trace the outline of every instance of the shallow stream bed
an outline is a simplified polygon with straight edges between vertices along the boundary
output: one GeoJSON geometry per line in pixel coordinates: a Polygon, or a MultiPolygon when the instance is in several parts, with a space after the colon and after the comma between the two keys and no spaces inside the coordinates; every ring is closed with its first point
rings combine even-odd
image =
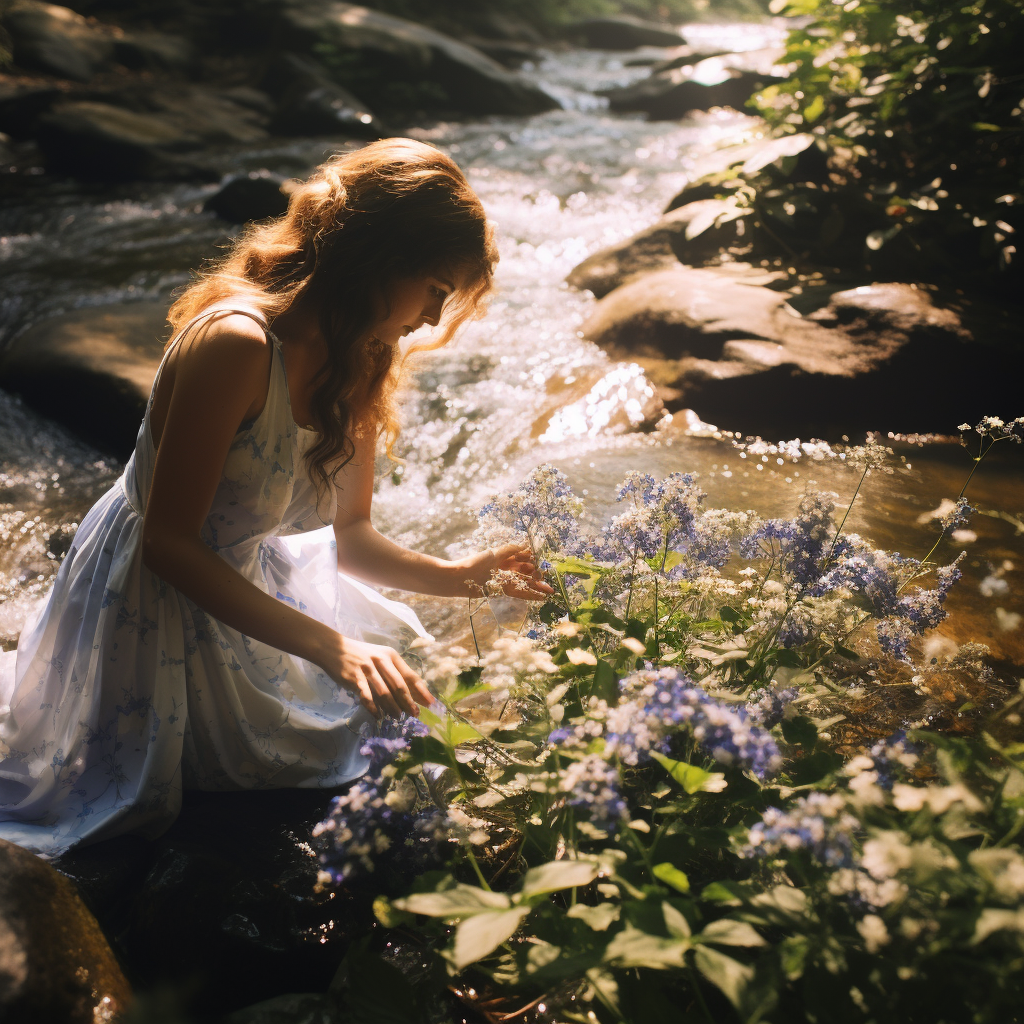
{"type": "MultiPolygon", "coordinates": [[[[754,509],[764,515],[791,515],[805,489],[832,489],[848,502],[860,474],[846,466],[805,456],[795,462],[779,452],[741,453],[730,438],[687,429],[683,414],[648,434],[635,430],[656,407],[652,389],[637,365],[614,362],[577,334],[595,299],[566,287],[564,277],[585,256],[651,223],[714,147],[760,132],[758,120],[732,111],[716,110],[681,122],[653,122],[609,113],[594,90],[633,81],[648,71],[605,53],[574,51],[553,55],[530,73],[557,95],[565,108],[528,119],[497,118],[404,129],[448,151],[464,167],[498,229],[502,259],[489,316],[468,326],[454,344],[417,362],[404,405],[403,466],[382,476],[376,506],[378,527],[407,544],[440,553],[461,551],[474,527],[474,512],[496,491],[513,487],[533,466],[549,461],[565,471],[598,520],[610,514],[615,485],[629,469],[697,472],[709,494],[708,504],[754,509]]],[[[200,208],[215,186],[189,184],[100,187],[48,181],[25,180],[0,209],[0,259],[5,279],[0,300],[0,346],[41,319],[73,308],[164,297],[225,241],[224,224],[200,208]]],[[[44,594],[57,567],[67,531],[116,477],[121,467],[0,392],[0,640],[10,647],[30,609],[44,594]]],[[[980,469],[967,496],[985,512],[970,524],[977,539],[943,543],[935,556],[945,563],[966,547],[965,578],[950,598],[951,620],[941,628],[953,639],[986,642],[1000,658],[1023,661],[1024,476],[1017,449],[980,469]]],[[[927,514],[957,494],[971,466],[969,454],[950,442],[900,443],[893,474],[870,476],[850,517],[849,528],[888,548],[919,556],[930,549],[937,527],[927,514]]],[[[268,144],[239,155],[239,166],[304,175],[335,146],[328,139],[268,144]]],[[[774,42],[775,26],[703,27],[699,45],[752,48],[774,42]]],[[[417,607],[441,636],[462,632],[464,607],[427,600],[417,607]]]]}

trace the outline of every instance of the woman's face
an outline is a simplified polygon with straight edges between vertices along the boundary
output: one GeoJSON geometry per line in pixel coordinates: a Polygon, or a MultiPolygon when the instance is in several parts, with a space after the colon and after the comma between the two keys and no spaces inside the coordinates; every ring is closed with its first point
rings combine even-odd
{"type": "Polygon", "coordinates": [[[390,291],[390,314],[371,330],[372,337],[389,346],[395,346],[404,337],[425,325],[435,326],[439,323],[444,303],[454,289],[454,284],[442,275],[427,274],[410,278],[399,279],[390,291]]]}

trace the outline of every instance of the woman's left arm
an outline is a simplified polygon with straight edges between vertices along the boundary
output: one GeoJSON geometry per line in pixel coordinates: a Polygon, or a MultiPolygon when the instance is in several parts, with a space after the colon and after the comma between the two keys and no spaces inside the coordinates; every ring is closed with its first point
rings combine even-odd
{"type": "Polygon", "coordinates": [[[339,570],[373,585],[440,596],[463,597],[480,595],[495,571],[514,572],[517,578],[503,587],[506,595],[543,601],[554,591],[540,577],[533,555],[528,547],[512,544],[476,553],[457,560],[442,559],[405,548],[389,540],[374,529],[370,518],[374,479],[375,435],[365,432],[354,439],[355,450],[352,459],[336,476],[337,511],[334,523],[339,570]]]}

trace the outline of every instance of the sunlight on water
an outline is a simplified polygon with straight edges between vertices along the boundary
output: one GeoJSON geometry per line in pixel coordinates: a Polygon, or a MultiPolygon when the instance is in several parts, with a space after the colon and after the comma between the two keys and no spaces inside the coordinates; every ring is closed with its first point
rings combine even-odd
{"type": "MultiPolygon", "coordinates": [[[[528,73],[544,83],[564,108],[532,118],[443,123],[407,131],[446,150],[464,167],[498,229],[501,262],[489,315],[468,326],[448,349],[418,358],[403,405],[402,466],[384,468],[374,514],[380,528],[406,543],[438,553],[462,551],[475,524],[475,511],[497,490],[514,487],[537,464],[551,461],[566,472],[598,521],[610,514],[614,486],[630,468],[661,475],[680,470],[699,472],[711,504],[754,509],[765,515],[791,515],[805,489],[826,488],[849,500],[857,473],[840,465],[770,455],[743,458],[728,440],[687,436],[682,415],[649,434],[661,410],[638,366],[614,362],[578,334],[595,300],[566,286],[563,278],[584,257],[650,224],[718,146],[755,136],[760,122],[734,111],[717,110],[677,122],[647,122],[639,116],[612,115],[595,90],[637,81],[648,69],[626,66],[621,55],[576,51],[551,55],[528,73]]],[[[44,317],[80,306],[163,296],[226,240],[225,226],[199,210],[215,185],[127,186],[103,194],[91,187],[58,185],[44,198],[4,212],[0,253],[7,284],[0,306],[0,343],[44,317]]],[[[63,534],[110,484],[119,467],[0,394],[0,639],[9,643],[58,566],[63,534]]],[[[981,639],[1002,654],[1021,660],[1021,553],[1024,489],[1019,468],[997,464],[978,473],[969,495],[980,508],[1009,517],[975,516],[964,581],[951,597],[951,636],[981,639]]],[[[957,493],[970,465],[967,454],[950,447],[904,448],[895,475],[871,477],[851,517],[851,527],[884,546],[921,556],[935,534],[928,513],[957,493]]],[[[686,40],[704,53],[719,49],[756,51],[750,58],[773,60],[782,35],[778,25],[688,26],[686,40]]],[[[331,148],[324,140],[272,141],[242,156],[241,166],[304,176],[331,148]]],[[[433,629],[447,621],[452,606],[430,600],[419,605],[433,629]]],[[[947,542],[935,556],[948,562],[959,549],[947,542]]]]}

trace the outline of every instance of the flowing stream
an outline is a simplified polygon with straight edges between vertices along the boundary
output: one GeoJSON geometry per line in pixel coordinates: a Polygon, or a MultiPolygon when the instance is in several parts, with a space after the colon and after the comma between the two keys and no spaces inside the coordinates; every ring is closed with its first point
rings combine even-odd
{"type": "MultiPolygon", "coordinates": [[[[855,490],[860,473],[837,462],[771,450],[739,451],[731,438],[709,430],[688,430],[684,414],[646,434],[635,429],[656,409],[652,389],[636,365],[613,362],[577,333],[595,300],[564,285],[565,275],[585,256],[654,222],[668,201],[716,147],[759,132],[757,119],[722,109],[673,123],[610,114],[594,90],[642,78],[647,68],[627,65],[621,55],[572,50],[550,56],[538,67],[525,69],[561,100],[564,109],[526,119],[500,118],[405,129],[449,151],[465,170],[498,228],[502,256],[497,287],[487,318],[469,325],[446,350],[419,357],[404,406],[403,465],[382,477],[375,507],[378,527],[407,544],[441,554],[463,551],[475,524],[475,509],[544,461],[564,469],[598,522],[612,512],[615,485],[630,468],[660,475],[679,470],[698,472],[711,505],[754,509],[764,515],[791,515],[806,489],[835,490],[845,504],[855,490]]],[[[38,320],[73,308],[164,297],[224,241],[223,224],[200,208],[215,186],[190,184],[101,187],[28,178],[0,209],[0,252],[5,284],[0,297],[0,347],[38,320]]],[[[119,465],[0,391],[0,641],[11,647],[30,609],[46,593],[73,525],[121,471],[119,465]]],[[[945,562],[966,547],[965,577],[949,600],[952,617],[941,630],[954,639],[987,642],[997,656],[1022,662],[1024,486],[1020,458],[1002,458],[998,456],[976,473],[967,497],[991,515],[977,515],[959,545],[945,539],[935,556],[945,562]]],[[[969,454],[949,442],[897,442],[896,472],[868,477],[847,526],[883,546],[921,557],[938,532],[930,513],[958,493],[971,465],[969,454]]],[[[267,168],[302,177],[333,148],[330,140],[272,141],[239,156],[239,169],[267,168]]],[[[779,41],[777,25],[701,26],[690,40],[701,47],[756,49],[779,41]]],[[[431,629],[453,636],[464,627],[465,609],[461,603],[426,601],[416,603],[431,629]]]]}

